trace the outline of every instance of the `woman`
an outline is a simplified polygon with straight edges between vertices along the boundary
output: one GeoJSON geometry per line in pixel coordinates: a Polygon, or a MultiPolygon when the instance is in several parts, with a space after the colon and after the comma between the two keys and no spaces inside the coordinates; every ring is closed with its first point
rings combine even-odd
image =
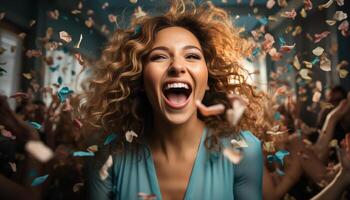
{"type": "Polygon", "coordinates": [[[96,69],[86,88],[86,97],[81,107],[85,121],[106,133],[114,133],[118,138],[110,143],[108,138],[99,153],[100,157],[92,167],[88,183],[88,191],[92,199],[249,199],[262,199],[262,157],[260,141],[248,130],[258,133],[261,97],[245,81],[242,68],[239,64],[239,60],[251,51],[246,42],[240,38],[227,13],[209,3],[197,8],[193,5],[188,5],[180,1],[173,1],[170,10],[162,16],[154,17],[144,16],[133,20],[132,27],[126,30],[117,30],[103,53],[101,63],[96,69]],[[235,127],[226,120],[227,116],[220,112],[222,107],[218,106],[218,110],[204,106],[221,103],[227,108],[231,108],[233,101],[243,101],[240,97],[231,95],[227,98],[227,93],[243,95],[249,103],[240,122],[235,127]],[[244,140],[248,147],[241,148],[243,158],[240,163],[234,164],[219,152],[226,147],[230,147],[230,141],[234,138],[244,140]],[[102,175],[107,168],[107,176],[102,175]],[[201,113],[197,112],[198,105],[201,113]]]}

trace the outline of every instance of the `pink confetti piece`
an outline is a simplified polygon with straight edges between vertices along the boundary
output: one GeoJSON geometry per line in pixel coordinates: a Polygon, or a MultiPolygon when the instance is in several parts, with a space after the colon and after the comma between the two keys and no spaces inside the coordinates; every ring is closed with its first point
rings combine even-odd
{"type": "Polygon", "coordinates": [[[295,10],[295,9],[290,10],[292,11],[286,11],[280,15],[282,16],[280,17],[290,18],[288,19],[293,19],[294,20],[297,15],[296,11],[295,10]]]}
{"type": "Polygon", "coordinates": [[[276,48],[273,48],[268,52],[271,57],[272,60],[274,61],[278,61],[282,58],[282,54],[278,52],[277,52],[276,48]]]}
{"type": "Polygon", "coordinates": [[[345,37],[349,35],[349,31],[348,33],[349,27],[349,22],[346,20],[343,21],[343,23],[342,21],[338,27],[338,30],[340,30],[342,35],[345,37]]]}
{"type": "Polygon", "coordinates": [[[49,18],[54,20],[58,20],[59,16],[59,11],[57,10],[52,10],[54,11],[50,11],[47,13],[49,18]]]}
{"type": "Polygon", "coordinates": [[[280,47],[280,52],[284,53],[288,53],[289,52],[295,48],[296,44],[295,43],[292,45],[284,45],[280,47]]]}
{"type": "Polygon", "coordinates": [[[223,113],[225,109],[225,106],[222,104],[218,104],[210,106],[206,106],[203,104],[198,100],[197,99],[196,104],[201,114],[208,117],[209,116],[218,115],[223,113]]]}
{"type": "Polygon", "coordinates": [[[79,129],[80,129],[83,125],[81,121],[79,119],[75,118],[74,120],[73,118],[73,125],[79,129]]]}
{"type": "Polygon", "coordinates": [[[304,9],[307,10],[311,10],[313,6],[312,1],[310,0],[304,0],[304,9]]]}
{"type": "Polygon", "coordinates": [[[319,42],[323,39],[327,37],[330,33],[329,31],[325,31],[321,33],[316,33],[314,36],[314,43],[318,43],[319,42]]]}
{"type": "Polygon", "coordinates": [[[137,196],[143,200],[153,200],[157,199],[157,196],[154,194],[147,194],[143,192],[139,192],[137,196]]]}
{"type": "Polygon", "coordinates": [[[273,46],[273,45],[275,42],[274,38],[271,34],[267,33],[266,33],[264,37],[265,39],[263,43],[262,44],[262,48],[265,52],[269,52],[273,46]]]}
{"type": "Polygon", "coordinates": [[[16,136],[14,135],[9,131],[3,128],[3,129],[0,130],[2,135],[5,137],[9,138],[13,140],[17,139],[16,138],[16,136]]]}

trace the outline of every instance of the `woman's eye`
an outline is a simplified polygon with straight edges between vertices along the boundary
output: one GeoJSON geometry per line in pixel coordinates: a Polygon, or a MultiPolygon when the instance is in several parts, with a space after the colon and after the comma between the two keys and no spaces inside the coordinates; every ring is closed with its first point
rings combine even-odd
{"type": "Polygon", "coordinates": [[[168,58],[166,56],[162,55],[153,55],[155,56],[151,56],[150,59],[152,61],[162,60],[168,58]]]}
{"type": "Polygon", "coordinates": [[[199,60],[202,58],[198,55],[194,54],[190,54],[186,56],[186,59],[194,59],[199,60]]]}

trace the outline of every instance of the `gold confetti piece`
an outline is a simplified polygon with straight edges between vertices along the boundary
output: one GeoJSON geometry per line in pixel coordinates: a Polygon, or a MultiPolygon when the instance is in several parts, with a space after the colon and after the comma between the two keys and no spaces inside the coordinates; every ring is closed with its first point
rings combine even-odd
{"type": "Polygon", "coordinates": [[[318,91],[317,91],[313,94],[312,101],[317,103],[318,102],[319,102],[321,97],[321,93],[318,91]]]}
{"type": "Polygon", "coordinates": [[[343,6],[344,4],[344,0],[336,0],[336,1],[338,5],[339,6],[343,6]]]}
{"type": "Polygon", "coordinates": [[[29,25],[31,27],[35,25],[36,21],[37,20],[30,20],[29,25]]]}
{"type": "Polygon", "coordinates": [[[131,130],[132,131],[127,131],[125,134],[126,141],[127,140],[130,144],[132,142],[134,137],[138,137],[138,136],[135,132],[131,130]]]}
{"type": "Polygon", "coordinates": [[[326,23],[331,26],[335,25],[336,23],[336,21],[334,20],[326,20],[326,23]]]}
{"type": "Polygon", "coordinates": [[[268,9],[272,9],[274,6],[276,2],[275,0],[269,0],[266,2],[266,6],[268,9]]]}
{"type": "Polygon", "coordinates": [[[74,184],[73,188],[73,192],[77,192],[81,189],[79,188],[82,188],[83,185],[84,187],[84,183],[82,182],[80,183],[78,183],[74,184]]]}
{"type": "Polygon", "coordinates": [[[86,19],[85,21],[85,25],[89,28],[90,28],[94,25],[94,21],[90,16],[87,21],[86,19]]]}
{"type": "Polygon", "coordinates": [[[109,14],[108,17],[110,23],[116,23],[117,21],[117,16],[113,15],[114,14],[109,14]]]}
{"type": "Polygon", "coordinates": [[[302,10],[301,8],[300,14],[302,18],[306,18],[307,16],[307,14],[304,8],[302,10]]]}
{"type": "Polygon", "coordinates": [[[330,0],[326,3],[318,6],[319,10],[321,10],[325,8],[328,8],[333,4],[334,0],[330,0]]]}
{"type": "Polygon", "coordinates": [[[322,54],[324,51],[325,50],[321,47],[316,47],[316,48],[312,50],[312,53],[317,56],[323,55],[322,54]]]}
{"type": "Polygon", "coordinates": [[[290,10],[292,11],[286,11],[280,15],[282,16],[280,17],[290,18],[288,19],[293,19],[294,20],[297,14],[295,10],[295,9],[290,10]]]}
{"type": "Polygon", "coordinates": [[[31,140],[27,142],[25,146],[25,150],[38,160],[41,162],[46,162],[50,160],[53,156],[53,154],[52,150],[43,143],[40,141],[35,141],[31,140]]]}
{"type": "Polygon", "coordinates": [[[29,73],[22,73],[22,74],[25,78],[29,80],[32,79],[32,75],[29,73]]]}
{"type": "Polygon", "coordinates": [[[270,16],[268,18],[269,21],[278,21],[278,19],[276,17],[270,16]]]}
{"type": "Polygon", "coordinates": [[[239,150],[228,148],[224,148],[222,152],[225,157],[230,161],[235,164],[237,164],[243,159],[243,155],[239,150]]]}
{"type": "Polygon", "coordinates": [[[108,7],[109,7],[109,3],[107,2],[105,2],[102,6],[103,11],[104,10],[108,7]]]}
{"type": "Polygon", "coordinates": [[[136,4],[137,2],[137,0],[128,0],[131,2],[129,3],[136,4]]]}
{"type": "Polygon", "coordinates": [[[278,0],[278,5],[281,7],[286,7],[288,5],[287,0],[278,0]]]}
{"type": "Polygon", "coordinates": [[[307,61],[303,61],[303,63],[305,66],[306,67],[310,69],[311,69],[313,65],[312,64],[312,63],[307,61]]]}
{"type": "Polygon", "coordinates": [[[334,15],[333,14],[333,19],[338,20],[336,21],[341,21],[345,19],[347,19],[347,14],[342,11],[336,11],[334,15]]]}
{"type": "Polygon", "coordinates": [[[78,14],[82,13],[81,12],[80,10],[72,10],[71,13],[75,15],[78,14]]]}
{"type": "Polygon", "coordinates": [[[300,75],[303,79],[308,80],[312,80],[312,78],[308,75],[312,73],[311,72],[309,69],[301,69],[299,72],[300,75]]]}
{"type": "Polygon", "coordinates": [[[48,17],[53,20],[58,20],[59,16],[59,12],[57,9],[53,11],[48,11],[48,17]]]}
{"type": "Polygon", "coordinates": [[[17,35],[22,39],[24,39],[26,37],[26,33],[21,33],[17,35]]]}
{"type": "Polygon", "coordinates": [[[276,151],[275,146],[273,141],[265,141],[263,144],[263,148],[266,152],[271,153],[275,152],[276,151]]]}
{"type": "Polygon", "coordinates": [[[98,151],[98,145],[91,145],[93,146],[89,146],[87,149],[87,151],[91,152],[95,152],[94,153],[98,151]]]}
{"type": "Polygon", "coordinates": [[[82,34],[80,34],[80,38],[77,45],[76,44],[76,48],[80,48],[80,45],[83,38],[82,34]]]}
{"type": "Polygon", "coordinates": [[[301,70],[300,69],[301,66],[298,58],[297,55],[295,55],[293,61],[293,65],[297,70],[301,70]]]}
{"type": "Polygon", "coordinates": [[[320,64],[320,68],[324,71],[331,71],[331,62],[326,56],[322,56],[324,57],[321,57],[320,64]]]}
{"type": "Polygon", "coordinates": [[[7,163],[9,164],[11,168],[14,173],[17,171],[16,164],[17,163],[9,162],[7,163]]]}
{"type": "Polygon", "coordinates": [[[70,35],[65,31],[60,31],[59,33],[60,39],[61,39],[68,43],[72,41],[72,39],[70,35]]]}
{"type": "Polygon", "coordinates": [[[109,175],[108,170],[113,164],[113,160],[111,155],[109,155],[106,161],[102,167],[101,167],[99,172],[100,178],[101,180],[105,180],[109,175]]]}
{"type": "Polygon", "coordinates": [[[322,90],[322,85],[321,81],[316,81],[316,88],[320,93],[322,90]]]}
{"type": "Polygon", "coordinates": [[[349,73],[348,70],[344,69],[340,69],[339,72],[339,77],[342,78],[346,78],[346,77],[348,74],[349,73]]]}
{"type": "Polygon", "coordinates": [[[336,139],[332,139],[329,144],[329,147],[333,148],[338,147],[338,140],[336,139]]]}
{"type": "Polygon", "coordinates": [[[6,13],[5,12],[1,12],[0,15],[0,20],[1,20],[5,17],[6,13]]]}
{"type": "Polygon", "coordinates": [[[299,35],[302,31],[302,27],[298,25],[299,26],[296,26],[294,31],[292,32],[292,36],[294,36],[299,35]]]}

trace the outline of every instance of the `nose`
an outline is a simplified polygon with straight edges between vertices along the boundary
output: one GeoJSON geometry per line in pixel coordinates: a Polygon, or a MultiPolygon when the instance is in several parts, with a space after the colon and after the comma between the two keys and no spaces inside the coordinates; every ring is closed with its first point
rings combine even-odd
{"type": "Polygon", "coordinates": [[[182,73],[185,73],[186,72],[185,68],[184,63],[181,63],[178,59],[174,58],[172,62],[170,63],[168,71],[168,75],[171,76],[176,76],[182,73]]]}

